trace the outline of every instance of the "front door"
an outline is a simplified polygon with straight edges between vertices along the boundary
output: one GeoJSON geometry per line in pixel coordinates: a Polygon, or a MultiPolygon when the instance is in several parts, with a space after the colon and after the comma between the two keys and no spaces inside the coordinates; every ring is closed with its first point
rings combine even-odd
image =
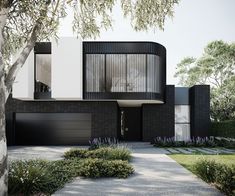
{"type": "Polygon", "coordinates": [[[142,136],[141,121],[142,120],[141,115],[141,107],[124,107],[126,108],[121,108],[121,137],[126,141],[140,141],[142,140],[142,136]]]}

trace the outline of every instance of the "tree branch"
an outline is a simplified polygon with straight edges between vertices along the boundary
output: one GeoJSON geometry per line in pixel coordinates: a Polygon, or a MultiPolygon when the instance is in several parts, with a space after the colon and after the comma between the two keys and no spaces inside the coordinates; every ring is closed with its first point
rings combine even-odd
{"type": "Polygon", "coordinates": [[[10,91],[15,79],[17,74],[18,74],[19,69],[23,66],[27,58],[34,47],[35,44],[37,40],[37,33],[39,29],[40,24],[36,24],[33,29],[31,35],[31,36],[28,41],[27,45],[25,46],[20,54],[19,58],[17,59],[11,67],[5,79],[5,84],[8,91],[10,91]]]}
{"type": "Polygon", "coordinates": [[[8,93],[7,98],[17,75],[20,69],[24,64],[30,53],[34,47],[35,44],[37,40],[38,34],[40,31],[43,25],[43,18],[46,17],[47,13],[47,9],[48,9],[49,4],[48,2],[45,6],[47,7],[41,11],[40,15],[35,24],[32,30],[32,32],[30,37],[28,40],[26,45],[23,49],[18,58],[13,64],[10,69],[5,79],[5,85],[8,93]]]}
{"type": "Polygon", "coordinates": [[[9,8],[0,8],[0,81],[4,75],[4,68],[3,57],[2,50],[3,52],[4,39],[3,34],[3,30],[6,24],[7,16],[8,16],[9,8]]]}

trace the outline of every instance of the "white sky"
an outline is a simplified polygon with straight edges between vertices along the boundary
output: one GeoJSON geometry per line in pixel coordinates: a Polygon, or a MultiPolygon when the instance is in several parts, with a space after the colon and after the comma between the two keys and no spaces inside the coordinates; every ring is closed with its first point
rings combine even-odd
{"type": "MultiPolygon", "coordinates": [[[[121,10],[119,6],[116,6],[112,13],[114,21],[112,30],[102,31],[100,37],[95,40],[100,41],[155,41],[165,46],[167,50],[167,84],[177,84],[177,79],[173,77],[176,64],[180,62],[180,60],[186,56],[192,56],[197,57],[201,55],[206,44],[211,41],[220,39],[229,42],[235,42],[235,0],[181,0],[178,6],[175,7],[175,14],[173,20],[167,20],[164,31],[135,32],[131,27],[129,20],[123,18],[121,10]]],[[[61,25],[59,33],[60,36],[73,36],[71,22],[73,17],[71,12],[68,12],[68,16],[64,20],[61,25]]]]}

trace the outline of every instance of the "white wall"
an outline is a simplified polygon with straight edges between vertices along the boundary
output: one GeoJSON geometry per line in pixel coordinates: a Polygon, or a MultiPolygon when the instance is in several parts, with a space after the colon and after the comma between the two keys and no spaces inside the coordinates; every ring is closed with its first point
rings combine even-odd
{"type": "Polygon", "coordinates": [[[80,39],[69,37],[62,37],[56,42],[54,39],[52,42],[52,68],[51,66],[52,74],[52,98],[59,99],[67,99],[65,100],[74,99],[78,99],[76,100],[82,99],[82,86],[83,88],[82,81],[82,42],[80,39]]]}
{"type": "Polygon", "coordinates": [[[13,85],[12,94],[14,99],[15,98],[28,100],[32,100],[34,97],[34,51],[31,51],[31,52],[25,63],[21,69],[20,70],[15,80],[15,82],[13,85]]]}

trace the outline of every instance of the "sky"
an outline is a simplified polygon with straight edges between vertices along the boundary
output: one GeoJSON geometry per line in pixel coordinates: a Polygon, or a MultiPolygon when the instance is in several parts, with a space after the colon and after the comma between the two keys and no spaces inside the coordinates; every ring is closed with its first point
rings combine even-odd
{"type": "MultiPolygon", "coordinates": [[[[209,42],[216,40],[222,40],[228,42],[235,42],[235,0],[181,0],[179,4],[174,8],[175,13],[173,19],[168,19],[165,24],[164,31],[159,30],[155,31],[151,30],[147,32],[137,32],[133,30],[128,19],[124,19],[119,5],[115,6],[111,16],[114,18],[113,29],[106,31],[101,31],[100,37],[97,38],[96,41],[152,41],[157,42],[165,46],[167,50],[167,84],[178,84],[178,80],[174,76],[176,66],[184,57],[189,56],[198,57],[203,53],[203,49],[207,44],[209,42]]],[[[68,15],[62,22],[59,31],[59,36],[77,36],[73,34],[71,25],[73,17],[72,12],[68,10],[68,15]]]]}

